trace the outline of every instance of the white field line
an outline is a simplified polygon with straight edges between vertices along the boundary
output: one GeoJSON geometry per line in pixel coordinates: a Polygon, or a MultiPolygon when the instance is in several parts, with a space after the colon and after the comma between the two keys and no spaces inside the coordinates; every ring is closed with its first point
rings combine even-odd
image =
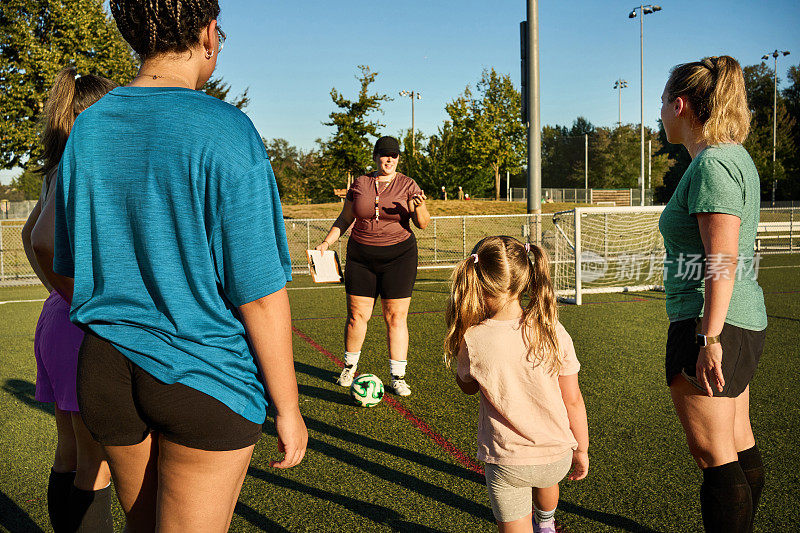
{"type": "MultiPolygon", "coordinates": [[[[306,290],[335,289],[344,289],[344,284],[336,284],[334,285],[315,286],[307,287],[287,287],[287,291],[306,290]]],[[[22,300],[0,301],[0,305],[16,303],[21,303],[44,302],[46,299],[31,299],[27,300],[22,300]]],[[[440,281],[424,281],[415,283],[415,285],[425,285],[436,284],[449,283],[449,280],[444,280],[440,281]]]]}
{"type": "Polygon", "coordinates": [[[4,301],[0,301],[0,305],[6,304],[17,303],[26,303],[39,302],[43,302],[46,300],[44,299],[31,299],[27,300],[20,300],[4,301]]]}
{"type": "MultiPolygon", "coordinates": [[[[309,290],[332,289],[344,289],[344,284],[332,284],[330,285],[317,286],[303,287],[288,287],[287,289],[288,291],[299,290],[309,290]]],[[[428,281],[416,282],[414,286],[420,285],[441,284],[445,283],[449,283],[449,280],[442,280],[440,281],[428,281]]]]}
{"type": "MultiPolygon", "coordinates": [[[[308,290],[337,289],[344,289],[344,284],[333,284],[329,285],[304,287],[287,287],[287,291],[308,290]]],[[[46,299],[32,299],[28,300],[22,300],[0,301],[0,305],[15,303],[21,303],[44,302],[46,299]]],[[[800,265],[781,265],[777,266],[760,266],[758,270],[767,269],[796,268],[800,268],[800,265]]],[[[415,286],[420,285],[425,285],[449,283],[449,280],[443,280],[439,281],[424,281],[415,283],[415,286]]]]}

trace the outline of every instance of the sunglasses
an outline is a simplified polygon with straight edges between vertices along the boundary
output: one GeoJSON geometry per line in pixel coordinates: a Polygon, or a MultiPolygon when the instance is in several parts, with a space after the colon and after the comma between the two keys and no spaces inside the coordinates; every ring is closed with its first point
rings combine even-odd
{"type": "Polygon", "coordinates": [[[222,51],[226,40],[226,36],[225,32],[221,29],[219,25],[216,26],[216,30],[218,37],[218,53],[222,51]]]}

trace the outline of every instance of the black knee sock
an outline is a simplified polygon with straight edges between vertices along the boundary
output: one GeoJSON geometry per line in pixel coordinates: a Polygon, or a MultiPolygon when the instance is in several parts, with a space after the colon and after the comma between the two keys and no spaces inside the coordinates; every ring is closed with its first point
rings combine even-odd
{"type": "Polygon", "coordinates": [[[750,487],[752,500],[752,513],[754,518],[757,511],[761,493],[765,483],[764,467],[762,461],[760,452],[756,444],[752,448],[738,452],[738,460],[745,476],[750,487]]]}
{"type": "Polygon", "coordinates": [[[107,487],[96,491],[86,491],[73,486],[70,495],[70,511],[72,531],[90,533],[113,533],[113,520],[111,514],[111,485],[107,487]]]}
{"type": "Polygon", "coordinates": [[[50,521],[53,528],[56,533],[61,533],[69,529],[69,495],[74,481],[75,475],[75,471],[62,473],[51,470],[48,482],[47,498],[48,510],[50,521]]]}
{"type": "Polygon", "coordinates": [[[752,520],[752,499],[749,485],[740,465],[738,461],[703,469],[703,476],[704,480],[701,487],[701,508],[704,526],[706,533],[746,533],[750,531],[752,520]]]}

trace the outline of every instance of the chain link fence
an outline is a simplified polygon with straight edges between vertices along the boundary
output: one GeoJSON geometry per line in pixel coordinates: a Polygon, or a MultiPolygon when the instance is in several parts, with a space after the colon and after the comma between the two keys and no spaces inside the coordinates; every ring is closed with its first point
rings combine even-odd
{"type": "MultiPolygon", "coordinates": [[[[641,189],[605,189],[563,188],[541,188],[542,201],[547,202],[583,203],[610,206],[636,206],[641,205],[641,189]]],[[[527,188],[510,188],[507,197],[507,201],[527,201],[527,188]]],[[[653,205],[654,189],[645,189],[645,205],[653,205]]]]}
{"type": "Polygon", "coordinates": [[[0,220],[0,286],[19,285],[38,283],[39,281],[32,269],[26,256],[22,242],[22,230],[25,220],[0,220]]]}
{"type": "MultiPolygon", "coordinates": [[[[548,253],[554,265],[571,261],[556,253],[556,230],[552,214],[538,215],[481,215],[432,217],[430,224],[424,231],[417,230],[415,234],[418,242],[420,269],[450,267],[468,255],[475,244],[482,238],[492,235],[509,235],[526,242],[540,242],[548,253]]],[[[768,208],[762,210],[756,247],[761,254],[790,253],[800,251],[800,208],[768,208]]],[[[2,220],[0,224],[0,286],[39,283],[29,264],[22,243],[21,234],[24,220],[2,220]]],[[[307,249],[312,249],[324,239],[335,219],[285,219],[293,273],[308,273],[307,249]]],[[[345,234],[332,248],[338,252],[341,262],[345,263],[348,234],[345,234]]],[[[657,219],[648,223],[654,226],[647,232],[657,231],[657,219]]],[[[624,231],[635,232],[634,228],[629,227],[624,231]]]]}

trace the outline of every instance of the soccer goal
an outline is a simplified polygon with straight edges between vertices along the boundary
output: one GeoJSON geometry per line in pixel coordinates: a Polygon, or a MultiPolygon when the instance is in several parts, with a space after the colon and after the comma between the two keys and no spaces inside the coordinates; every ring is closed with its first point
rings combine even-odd
{"type": "Polygon", "coordinates": [[[586,207],[555,213],[552,218],[555,227],[553,256],[555,289],[558,297],[563,301],[580,305],[583,294],[651,290],[663,290],[663,264],[665,253],[663,241],[658,228],[658,221],[664,206],[646,206],[642,207],[586,207]]]}

